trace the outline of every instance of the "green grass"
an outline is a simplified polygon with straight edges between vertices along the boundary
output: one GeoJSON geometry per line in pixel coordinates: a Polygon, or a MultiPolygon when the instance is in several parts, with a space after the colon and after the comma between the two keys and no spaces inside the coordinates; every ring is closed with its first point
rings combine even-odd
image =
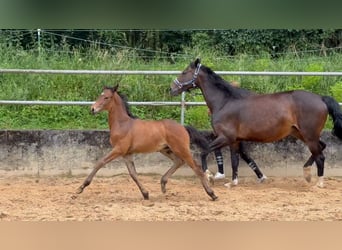
{"type": "MultiPolygon", "coordinates": [[[[120,91],[128,96],[129,101],[179,101],[180,97],[170,97],[169,92],[170,84],[175,77],[170,75],[102,75],[26,74],[0,74],[0,100],[49,100],[72,101],[94,101],[104,85],[113,85],[120,83],[120,91]]],[[[82,69],[111,70],[183,70],[191,61],[180,57],[173,62],[158,58],[145,62],[133,53],[126,51],[110,52],[94,48],[84,53],[77,50],[69,52],[54,52],[42,50],[40,54],[36,51],[28,51],[18,48],[6,47],[0,44],[0,68],[43,69],[82,69]]],[[[108,127],[105,113],[93,117],[89,111],[89,107],[82,106],[0,105],[0,129],[103,129],[108,127]]],[[[289,55],[276,59],[271,59],[267,53],[258,57],[245,55],[241,55],[233,58],[225,57],[217,51],[194,49],[187,48],[185,51],[194,58],[198,56],[202,58],[202,63],[216,71],[226,70],[243,71],[342,71],[342,55],[336,53],[326,57],[314,56],[299,57],[294,55],[289,55]]],[[[338,101],[342,101],[341,87],[342,77],[300,76],[223,76],[227,81],[234,80],[240,82],[242,87],[261,93],[268,93],[285,90],[296,89],[306,89],[315,93],[334,96],[338,101]]],[[[167,118],[180,121],[180,107],[165,107],[131,106],[133,113],[144,119],[160,119],[167,118]]],[[[210,127],[206,107],[187,107],[186,111],[185,122],[198,128],[205,129],[210,127]]],[[[203,97],[195,91],[187,95],[187,101],[203,101],[203,97]]]]}

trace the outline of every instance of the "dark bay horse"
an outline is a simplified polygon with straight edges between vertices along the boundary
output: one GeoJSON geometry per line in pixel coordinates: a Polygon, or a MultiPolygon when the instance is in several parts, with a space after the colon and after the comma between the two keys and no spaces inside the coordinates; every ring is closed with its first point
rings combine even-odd
{"type": "MultiPolygon", "coordinates": [[[[200,147],[202,151],[201,155],[202,161],[202,168],[210,182],[213,182],[213,175],[208,171],[207,162],[207,157],[209,153],[209,149],[208,145],[217,137],[213,131],[198,131],[201,133],[194,133],[191,136],[191,142],[195,144],[200,147]],[[203,138],[199,140],[198,136],[204,137],[207,141],[208,146],[203,144],[203,138]]],[[[237,147],[237,151],[241,157],[254,172],[258,178],[258,182],[262,183],[263,181],[267,179],[267,176],[263,174],[254,160],[249,155],[245,148],[245,142],[239,142],[237,147]]],[[[236,90],[234,91],[238,92],[241,97],[246,97],[252,95],[256,95],[256,93],[250,91],[242,88],[239,88],[239,84],[231,82],[230,86],[236,90]]],[[[231,164],[232,170],[232,185],[236,186],[238,183],[238,165],[231,164]]],[[[230,147],[231,157],[231,162],[235,161],[234,160],[234,152],[230,147]]]]}
{"type": "MultiPolygon", "coordinates": [[[[189,133],[185,127],[178,123],[172,120],[148,121],[139,119],[133,116],[129,110],[126,98],[117,92],[118,86],[113,87],[105,87],[96,101],[91,107],[91,112],[94,114],[104,110],[108,111],[108,122],[110,130],[110,142],[113,148],[107,155],[97,162],[93,170],[78,189],[76,194],[82,193],[85,187],[89,185],[98,170],[111,161],[119,157],[123,157],[130,175],[139,188],[145,200],[149,200],[149,193],[139,181],[133,159],[133,155],[139,153],[144,153],[159,152],[173,161],[173,166],[161,177],[161,189],[164,194],[166,191],[166,184],[170,176],[181,166],[185,163],[189,165],[200,179],[203,186],[208,195],[214,200],[218,198],[209,186],[208,182],[200,166],[193,160],[190,148],[190,138],[189,133]]],[[[197,131],[190,131],[193,133],[197,131]]]]}
{"type": "Polygon", "coordinates": [[[315,162],[317,166],[318,181],[317,186],[323,187],[324,165],[325,158],[323,151],[326,145],[320,139],[320,135],[329,114],[332,118],[334,125],[332,133],[342,140],[342,113],[338,103],[331,96],[322,96],[302,90],[298,90],[266,94],[243,96],[238,88],[233,87],[209,68],[201,64],[199,59],[196,59],[175,79],[171,87],[171,94],[176,95],[193,88],[199,88],[212,114],[211,123],[217,137],[209,146],[209,152],[227,145],[231,146],[232,156],[232,167],[237,168],[239,163],[239,159],[237,154],[239,142],[244,141],[267,142],[271,142],[279,140],[289,135],[299,139],[307,145],[312,155],[309,158],[304,165],[304,176],[308,183],[311,179],[311,165],[315,162]]]}

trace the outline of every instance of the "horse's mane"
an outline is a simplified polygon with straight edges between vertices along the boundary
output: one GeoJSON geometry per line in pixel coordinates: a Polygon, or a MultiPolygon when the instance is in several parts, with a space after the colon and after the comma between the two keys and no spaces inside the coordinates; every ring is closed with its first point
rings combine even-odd
{"type": "MultiPolygon", "coordinates": [[[[208,80],[210,82],[219,89],[223,91],[226,95],[226,97],[237,99],[238,99],[254,94],[254,93],[246,89],[245,89],[238,87],[232,86],[229,82],[225,81],[222,77],[217,74],[212,70],[208,67],[202,64],[201,69],[202,70],[207,74],[208,80]]],[[[196,68],[195,64],[193,63],[192,62],[191,67],[196,68]]]]}
{"type": "Polygon", "coordinates": [[[117,92],[116,89],[112,87],[107,87],[106,85],[105,89],[110,89],[113,93],[116,92],[122,100],[124,105],[124,107],[129,117],[134,118],[132,119],[137,119],[138,117],[133,114],[132,113],[130,109],[130,107],[128,103],[128,99],[126,95],[122,93],[121,94],[118,90],[117,92]]]}
{"type": "Polygon", "coordinates": [[[130,109],[130,105],[128,103],[128,99],[126,95],[119,92],[117,92],[118,94],[121,98],[124,104],[125,109],[127,113],[129,116],[130,117],[134,119],[135,119],[139,118],[133,114],[132,113],[130,109]]]}

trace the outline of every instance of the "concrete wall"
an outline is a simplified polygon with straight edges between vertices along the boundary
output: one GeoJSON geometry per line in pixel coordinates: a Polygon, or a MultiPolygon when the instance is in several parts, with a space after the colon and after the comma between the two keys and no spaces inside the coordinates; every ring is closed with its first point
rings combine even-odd
{"type": "MultiPolygon", "coordinates": [[[[13,130],[0,130],[0,175],[48,175],[63,174],[70,175],[89,174],[96,161],[111,150],[108,131],[58,130],[37,130],[33,131],[25,130],[21,131],[13,130]]],[[[291,176],[302,175],[302,166],[311,154],[302,142],[288,138],[278,142],[265,144],[249,143],[247,147],[251,155],[266,175],[271,176],[291,176]]],[[[342,176],[342,142],[332,135],[329,130],[322,133],[322,140],[328,145],[325,150],[326,162],[325,176],[342,176]]],[[[160,174],[165,173],[171,165],[171,161],[158,153],[142,154],[135,156],[135,163],[138,173],[155,173],[160,174]]],[[[119,159],[109,164],[98,172],[98,175],[113,175],[127,172],[124,162],[119,159]]],[[[254,176],[254,174],[242,160],[240,160],[239,176],[254,176]]],[[[224,161],[227,175],[231,174],[229,149],[224,148],[224,161]]],[[[192,169],[185,165],[174,175],[193,175],[192,169]]],[[[216,166],[214,162],[214,156],[208,156],[210,170],[216,171],[216,166]]],[[[192,147],[196,159],[198,159],[199,153],[196,148],[192,147]]]]}

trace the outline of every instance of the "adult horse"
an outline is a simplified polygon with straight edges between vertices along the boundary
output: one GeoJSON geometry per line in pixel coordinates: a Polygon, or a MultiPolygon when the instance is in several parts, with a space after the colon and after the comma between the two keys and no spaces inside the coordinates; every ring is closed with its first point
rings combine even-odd
{"type": "MultiPolygon", "coordinates": [[[[260,183],[267,179],[267,176],[263,174],[256,163],[249,155],[245,149],[245,142],[240,142],[238,146],[238,152],[241,157],[254,172],[256,175],[260,183]]],[[[213,182],[213,177],[212,173],[208,170],[207,163],[208,147],[205,148],[203,144],[203,138],[202,141],[195,143],[202,148],[201,156],[202,160],[202,168],[205,172],[207,177],[210,182],[213,182]]],[[[200,135],[206,139],[208,144],[213,141],[216,137],[215,133],[212,131],[198,131],[201,133],[194,133],[190,140],[194,140],[195,137],[200,135]]],[[[254,95],[255,93],[245,89],[241,88],[239,83],[235,82],[228,83],[233,87],[235,87],[237,92],[243,97],[254,95]]],[[[232,184],[237,186],[238,182],[238,168],[231,164],[232,170],[232,184]]],[[[210,109],[208,113],[210,114],[210,109]]],[[[231,154],[232,156],[232,151],[231,154]]]]}
{"type": "Polygon", "coordinates": [[[166,184],[170,176],[181,166],[186,162],[200,179],[204,188],[207,193],[214,201],[217,197],[209,186],[208,182],[200,166],[196,164],[192,157],[190,149],[190,138],[186,128],[180,124],[172,120],[148,121],[142,120],[135,117],[130,113],[126,98],[117,92],[118,86],[113,87],[105,87],[96,101],[91,107],[91,112],[95,114],[104,110],[108,111],[108,122],[110,130],[110,142],[113,147],[111,151],[96,164],[94,168],[76,192],[76,194],[80,194],[91,182],[98,170],[111,161],[119,157],[123,157],[130,175],[139,188],[145,201],[149,199],[149,193],[139,181],[133,159],[133,155],[137,153],[144,153],[159,152],[173,161],[173,166],[161,177],[161,189],[164,194],[166,191],[166,184]]]}
{"type": "Polygon", "coordinates": [[[311,166],[315,162],[317,166],[318,183],[317,187],[323,187],[324,165],[325,158],[323,151],[326,145],[320,139],[320,135],[329,114],[332,118],[334,125],[332,133],[342,140],[342,113],[338,103],[331,96],[322,96],[302,90],[298,90],[258,95],[242,96],[239,90],[231,86],[218,75],[209,68],[200,64],[200,59],[196,59],[175,79],[171,87],[171,94],[176,95],[193,88],[199,88],[212,114],[212,126],[217,136],[217,138],[210,144],[208,152],[227,145],[231,146],[232,156],[232,167],[237,169],[239,163],[239,159],[237,155],[239,141],[273,142],[290,135],[299,139],[307,145],[312,155],[306,162],[303,167],[305,179],[309,182],[311,179],[311,166]]]}

